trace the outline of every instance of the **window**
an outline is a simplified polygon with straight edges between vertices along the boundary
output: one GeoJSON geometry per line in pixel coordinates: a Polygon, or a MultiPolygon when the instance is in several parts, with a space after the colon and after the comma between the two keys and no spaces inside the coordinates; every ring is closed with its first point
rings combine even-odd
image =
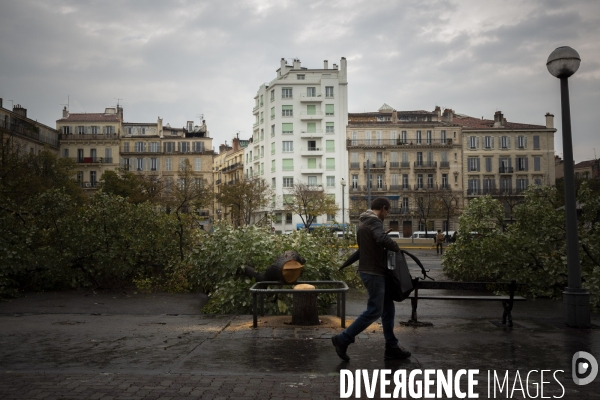
{"type": "Polygon", "coordinates": [[[533,146],[534,150],[539,150],[540,148],[540,137],[538,135],[534,135],[533,138],[533,146]]]}
{"type": "Polygon", "coordinates": [[[97,175],[96,171],[90,171],[90,182],[92,187],[95,187],[97,182],[97,175]]]}
{"type": "Polygon", "coordinates": [[[380,131],[376,131],[376,145],[380,146],[381,144],[382,146],[382,132],[380,131]]]}
{"type": "Polygon", "coordinates": [[[383,175],[379,174],[377,176],[377,189],[383,189],[383,175]]]}
{"type": "Polygon", "coordinates": [[[326,185],[329,187],[334,187],[335,185],[335,176],[327,176],[326,179],[326,185]]]}
{"type": "Polygon", "coordinates": [[[423,174],[417,174],[417,187],[418,189],[422,189],[423,187],[423,174]]]}
{"type": "Polygon", "coordinates": [[[307,178],[307,182],[308,186],[317,186],[317,177],[315,176],[308,176],[307,178]]]}
{"type": "Polygon", "coordinates": [[[500,139],[500,148],[503,149],[509,149],[510,147],[510,138],[507,136],[501,136],[500,139]]]}
{"type": "Polygon", "coordinates": [[[448,189],[449,187],[448,176],[449,175],[445,173],[443,174],[442,175],[442,189],[448,189]]]}
{"type": "Polygon", "coordinates": [[[293,123],[282,123],[282,134],[293,134],[293,123]]]}
{"type": "Polygon", "coordinates": [[[283,187],[285,188],[289,188],[293,187],[294,183],[294,178],[292,177],[283,177],[283,187]]]}
{"type": "Polygon", "coordinates": [[[307,97],[316,97],[316,88],[314,87],[307,87],[307,97]]]}
{"type": "Polygon", "coordinates": [[[264,146],[261,146],[260,149],[260,157],[263,158],[264,156],[264,146]]]}
{"type": "Polygon", "coordinates": [[[429,130],[427,131],[426,132],[426,143],[428,144],[432,144],[432,132],[433,131],[429,130]]]}
{"type": "Polygon", "coordinates": [[[334,87],[330,86],[326,86],[325,89],[327,99],[328,98],[333,98],[334,96],[334,87]]]}
{"type": "Polygon", "coordinates": [[[178,150],[185,153],[190,152],[190,142],[179,142],[178,145],[178,150]]]}
{"type": "Polygon", "coordinates": [[[516,159],[516,163],[517,171],[528,171],[528,158],[526,157],[517,157],[516,159]]]}
{"type": "Polygon", "coordinates": [[[486,167],[485,170],[487,172],[492,172],[492,158],[490,157],[486,157],[485,159],[485,163],[486,167]]]}
{"type": "Polygon", "coordinates": [[[534,178],[534,181],[535,185],[540,186],[542,183],[542,179],[540,178],[534,178]]]}
{"type": "Polygon", "coordinates": [[[282,98],[291,98],[293,97],[292,92],[292,88],[282,88],[282,98]]]}
{"type": "Polygon", "coordinates": [[[495,187],[495,183],[493,178],[489,178],[489,177],[483,179],[483,194],[487,194],[492,193],[492,192],[495,187]]]}
{"type": "Polygon", "coordinates": [[[525,136],[517,136],[517,148],[524,149],[527,147],[527,137],[525,136]]]}
{"type": "Polygon", "coordinates": [[[316,123],[314,122],[308,122],[306,132],[309,133],[316,133],[316,123]]]}
{"type": "Polygon", "coordinates": [[[77,160],[79,163],[83,162],[84,158],[84,149],[77,149],[77,160]]]}
{"type": "Polygon", "coordinates": [[[165,171],[172,171],[172,159],[170,158],[165,158],[165,171]]]}
{"type": "Polygon", "coordinates": [[[168,153],[176,151],[175,150],[175,142],[165,142],[164,145],[164,152],[168,153]]]}
{"type": "MultiPolygon", "coordinates": [[[[276,172],[276,160],[271,160],[271,172],[276,172]]],[[[275,183],[275,178],[271,178],[273,179],[273,183],[275,183]]]]}
{"type": "Polygon", "coordinates": [[[99,127],[97,126],[92,126],[91,129],[91,133],[94,134],[98,134],[99,132],[99,127]]]}
{"type": "Polygon", "coordinates": [[[270,116],[271,114],[271,119],[274,119],[275,117],[275,107],[271,107],[271,111],[270,116]]]}
{"type": "Polygon", "coordinates": [[[487,149],[491,149],[494,147],[493,142],[493,137],[491,136],[485,136],[484,139],[484,148],[487,149]]]}
{"type": "Polygon", "coordinates": [[[275,93],[274,89],[270,91],[270,100],[271,102],[275,100],[275,93]]]}
{"type": "Polygon", "coordinates": [[[402,200],[402,204],[403,212],[406,213],[408,212],[409,208],[409,199],[408,197],[404,197],[402,200]]]}
{"type": "Polygon", "coordinates": [[[326,104],[326,115],[331,116],[335,115],[334,114],[334,104],[326,104]]]}
{"type": "Polygon", "coordinates": [[[282,221],[282,214],[280,213],[276,213],[275,216],[275,223],[281,223],[282,221]]]}
{"type": "Polygon", "coordinates": [[[533,157],[534,163],[534,171],[540,171],[541,169],[541,157],[537,156],[535,156],[533,157]]]}
{"type": "Polygon", "coordinates": [[[471,172],[479,172],[480,170],[480,161],[479,157],[469,157],[468,160],[468,171],[471,172]]]}
{"type": "Polygon", "coordinates": [[[134,142],[134,152],[145,152],[145,143],[143,142],[134,142]]]}
{"type": "Polygon", "coordinates": [[[274,137],[275,135],[275,125],[271,125],[271,137],[274,137]]]}
{"type": "Polygon", "coordinates": [[[298,74],[297,76],[297,80],[305,80],[305,75],[303,74],[298,74]]]}
{"type": "Polygon", "coordinates": [[[391,185],[395,187],[399,186],[398,185],[398,174],[392,174],[391,177],[391,185]]]}
{"type": "Polygon", "coordinates": [[[187,162],[186,164],[187,159],[185,158],[180,158],[179,161],[180,161],[179,166],[179,170],[181,171],[186,170],[187,166],[187,162]]]}
{"type": "Polygon", "coordinates": [[[428,174],[427,179],[427,187],[431,189],[432,188],[434,187],[434,181],[433,174],[428,174]]]}
{"type": "Polygon", "coordinates": [[[499,167],[500,173],[510,173],[512,172],[511,167],[511,159],[508,157],[503,157],[499,159],[499,167]]]}
{"type": "Polygon", "coordinates": [[[423,166],[423,153],[421,152],[417,152],[417,158],[416,165],[419,166],[423,166]]]}
{"type": "Polygon", "coordinates": [[[326,122],[326,133],[334,133],[334,122],[326,122]]]}
{"type": "Polygon", "coordinates": [[[201,167],[202,163],[202,159],[197,157],[198,158],[194,158],[194,170],[197,171],[201,171],[202,169],[201,167]]]}
{"type": "Polygon", "coordinates": [[[204,152],[204,142],[200,141],[196,141],[198,142],[192,142],[192,151],[197,152],[204,152]]]}
{"type": "Polygon", "coordinates": [[[474,149],[478,148],[478,137],[474,136],[469,136],[469,147],[470,149],[474,149]]]}
{"type": "Polygon", "coordinates": [[[283,105],[282,108],[282,116],[293,116],[293,106],[291,105],[283,105]]]}
{"type": "Polygon", "coordinates": [[[77,133],[80,134],[85,134],[85,127],[83,126],[78,126],[77,129],[77,133]]]}
{"type": "Polygon", "coordinates": [[[159,142],[150,142],[149,145],[149,152],[159,152],[159,142]]]}
{"type": "Polygon", "coordinates": [[[441,141],[442,143],[446,143],[447,139],[446,130],[441,130],[441,141]]]}
{"type": "Polygon", "coordinates": [[[528,179],[526,178],[517,178],[516,182],[517,186],[517,191],[523,191],[527,188],[528,184],[528,179]]]}
{"type": "Polygon", "coordinates": [[[358,143],[358,133],[355,131],[352,132],[351,140],[351,144],[354,146],[356,146],[358,143]]]}
{"type": "Polygon", "coordinates": [[[402,189],[408,189],[409,185],[408,178],[408,174],[403,174],[402,177],[402,189]]]}
{"type": "Polygon", "coordinates": [[[142,158],[137,158],[136,161],[136,170],[139,171],[143,171],[144,169],[144,159],[142,158]]]}
{"type": "Polygon", "coordinates": [[[71,134],[72,130],[71,132],[71,127],[69,126],[63,126],[62,129],[63,134],[67,134],[65,135],[71,134]]]}
{"type": "Polygon", "coordinates": [[[293,159],[282,159],[282,170],[285,171],[290,171],[294,170],[293,159]]]}
{"type": "Polygon", "coordinates": [[[371,131],[366,131],[365,134],[365,141],[366,145],[370,145],[371,143],[371,131]]]}
{"type": "Polygon", "coordinates": [[[264,175],[264,163],[261,163],[260,166],[260,174],[263,175],[264,175]]]}
{"type": "Polygon", "coordinates": [[[469,178],[468,183],[468,193],[471,194],[478,194],[480,187],[480,180],[477,178],[469,178]]]}
{"type": "Polygon", "coordinates": [[[316,105],[307,105],[307,115],[316,115],[316,105]]]}
{"type": "Polygon", "coordinates": [[[326,169],[329,170],[335,170],[335,158],[326,158],[326,169]]]}
{"type": "Polygon", "coordinates": [[[402,144],[406,144],[407,142],[407,131],[401,131],[401,133],[400,140],[402,144]]]}
{"type": "Polygon", "coordinates": [[[63,158],[68,158],[69,156],[69,150],[68,148],[64,148],[63,151],[63,158]]]}
{"type": "Polygon", "coordinates": [[[275,142],[272,142],[271,145],[271,154],[275,154],[275,142]]]}
{"type": "Polygon", "coordinates": [[[150,161],[150,166],[149,166],[151,171],[157,171],[158,169],[158,161],[160,161],[156,158],[151,158],[150,161]]]}
{"type": "Polygon", "coordinates": [[[283,141],[282,144],[282,152],[293,152],[293,141],[283,141]]]}
{"type": "Polygon", "coordinates": [[[354,189],[358,189],[358,175],[354,174],[352,175],[351,184],[352,184],[351,188],[354,189]]]}
{"type": "Polygon", "coordinates": [[[417,132],[416,130],[416,144],[421,144],[422,142],[422,133],[419,129],[417,132]]]}
{"type": "Polygon", "coordinates": [[[290,213],[286,213],[286,222],[287,224],[291,224],[292,222],[292,214],[290,213]]]}
{"type": "Polygon", "coordinates": [[[334,140],[326,140],[326,152],[333,152],[335,151],[334,140]]]}

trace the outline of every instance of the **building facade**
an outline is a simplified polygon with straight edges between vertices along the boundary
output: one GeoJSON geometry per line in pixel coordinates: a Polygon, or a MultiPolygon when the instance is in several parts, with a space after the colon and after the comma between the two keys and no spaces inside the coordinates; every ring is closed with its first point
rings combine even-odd
{"type": "Polygon", "coordinates": [[[59,151],[59,133],[57,130],[31,119],[27,115],[27,110],[18,104],[13,106],[12,110],[3,108],[3,99],[0,98],[0,129],[2,144],[9,145],[31,154],[39,154],[44,148],[58,155],[59,151]]]}
{"type": "MultiPolygon", "coordinates": [[[[226,143],[219,146],[219,154],[214,156],[213,167],[214,194],[217,195],[221,192],[221,187],[225,185],[233,185],[237,183],[245,177],[244,172],[244,153],[250,142],[249,140],[241,140],[237,137],[232,140],[232,145],[228,146],[226,143]]],[[[219,220],[223,219],[228,221],[236,227],[240,222],[233,220],[230,209],[221,205],[215,197],[214,208],[213,214],[219,220]]]]}
{"type": "Polygon", "coordinates": [[[555,185],[554,123],[552,114],[546,114],[546,125],[537,125],[508,122],[501,112],[497,110],[493,120],[480,119],[454,113],[454,122],[462,125],[463,133],[463,185],[465,189],[465,198],[469,199],[483,195],[491,195],[505,201],[509,205],[517,202],[525,189],[530,185],[555,185]]]}
{"type": "Polygon", "coordinates": [[[342,57],[339,67],[335,63],[330,69],[326,60],[321,69],[306,69],[297,58],[290,66],[282,59],[276,78],[269,83],[261,85],[255,97],[253,134],[251,142],[244,153],[244,167],[246,176],[261,177],[273,188],[276,194],[270,209],[259,212],[262,217],[265,211],[274,213],[275,231],[282,232],[300,229],[302,222],[298,215],[287,215],[283,206],[284,196],[288,195],[295,184],[302,183],[319,188],[334,198],[341,210],[334,216],[318,216],[316,225],[348,220],[342,217],[342,180],[347,181],[347,154],[345,146],[345,127],[348,119],[347,102],[347,61],[342,57]]]}
{"type": "Polygon", "coordinates": [[[451,120],[451,110],[446,110],[443,116],[439,107],[432,111],[397,111],[385,103],[377,112],[350,113],[346,133],[346,144],[348,155],[350,205],[350,221],[357,225],[359,214],[370,208],[370,201],[376,197],[387,197],[393,205],[385,222],[386,228],[401,231],[404,237],[409,237],[414,230],[456,229],[456,211],[461,200],[463,190],[462,171],[462,127],[451,120]],[[451,209],[443,214],[437,205],[439,199],[445,199],[451,209]]]}

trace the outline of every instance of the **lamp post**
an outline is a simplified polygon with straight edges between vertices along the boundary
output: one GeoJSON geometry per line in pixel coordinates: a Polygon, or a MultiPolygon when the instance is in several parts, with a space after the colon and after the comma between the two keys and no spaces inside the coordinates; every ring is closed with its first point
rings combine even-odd
{"type": "Polygon", "coordinates": [[[566,324],[573,327],[584,328],[590,326],[590,307],[589,292],[581,287],[581,275],[578,248],[577,214],[574,181],[574,167],[568,82],[568,78],[578,70],[581,60],[577,51],[567,46],[556,48],[549,56],[546,65],[549,72],[554,76],[560,79],[562,129],[564,164],[564,182],[567,250],[568,284],[563,293],[563,302],[565,306],[565,320],[566,324]]]}
{"type": "Polygon", "coordinates": [[[344,179],[342,178],[341,182],[342,192],[342,225],[344,229],[344,231],[346,231],[345,224],[345,189],[346,183],[344,179]]]}
{"type": "Polygon", "coordinates": [[[215,212],[217,212],[218,219],[220,222],[221,218],[221,211],[222,213],[221,209],[219,209],[215,212]]]}

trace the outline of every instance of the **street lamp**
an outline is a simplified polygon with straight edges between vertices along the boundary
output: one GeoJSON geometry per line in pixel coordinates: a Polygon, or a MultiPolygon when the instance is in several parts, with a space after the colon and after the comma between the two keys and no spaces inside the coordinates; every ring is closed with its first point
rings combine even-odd
{"type": "Polygon", "coordinates": [[[221,219],[221,209],[219,209],[215,212],[217,212],[219,222],[221,219]]]}
{"type": "Polygon", "coordinates": [[[549,56],[546,65],[549,72],[554,76],[560,79],[561,99],[562,132],[563,144],[565,206],[567,245],[568,284],[563,293],[563,302],[565,306],[565,320],[567,325],[580,328],[590,327],[590,305],[589,292],[581,287],[581,276],[578,249],[577,215],[574,180],[574,168],[569,98],[568,79],[578,70],[581,60],[577,51],[567,46],[556,48],[549,56]]]}
{"type": "Polygon", "coordinates": [[[342,225],[344,229],[344,231],[346,230],[345,225],[345,189],[346,183],[344,179],[342,177],[341,183],[340,181],[342,188],[342,225]]]}

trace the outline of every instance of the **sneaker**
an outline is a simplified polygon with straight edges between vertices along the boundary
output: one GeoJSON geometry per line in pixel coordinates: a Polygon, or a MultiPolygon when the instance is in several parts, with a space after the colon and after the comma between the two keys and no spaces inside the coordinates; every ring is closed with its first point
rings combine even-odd
{"type": "Polygon", "coordinates": [[[341,359],[345,361],[349,361],[350,359],[346,353],[348,346],[344,346],[340,344],[339,344],[337,336],[333,335],[331,339],[334,346],[337,354],[341,359]]]}
{"type": "Polygon", "coordinates": [[[397,360],[410,358],[412,354],[408,351],[404,350],[401,348],[387,348],[386,346],[384,357],[384,359],[388,360],[395,359],[397,360]]]}

